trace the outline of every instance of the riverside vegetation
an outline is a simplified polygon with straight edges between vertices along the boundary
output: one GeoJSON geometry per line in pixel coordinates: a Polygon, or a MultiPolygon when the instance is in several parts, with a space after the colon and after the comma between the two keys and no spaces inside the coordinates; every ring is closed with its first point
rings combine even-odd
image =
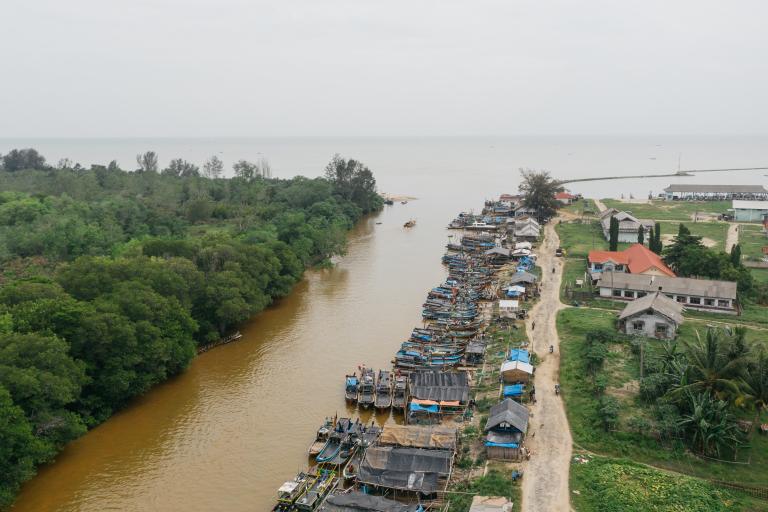
{"type": "Polygon", "coordinates": [[[50,460],[64,446],[155,385],[184,370],[195,356],[198,347],[215,341],[292,289],[306,269],[345,251],[346,233],[361,216],[382,207],[372,172],[361,163],[334,155],[322,178],[271,179],[267,162],[234,164],[235,178],[222,179],[222,162],[213,156],[202,168],[177,158],[161,171],[152,151],[138,157],[139,170],[127,173],[116,162],[87,169],[65,160],[52,167],[33,149],[13,150],[0,159],[0,376],[0,508],[10,505],[21,483],[33,475],[37,465],[50,460]]]}

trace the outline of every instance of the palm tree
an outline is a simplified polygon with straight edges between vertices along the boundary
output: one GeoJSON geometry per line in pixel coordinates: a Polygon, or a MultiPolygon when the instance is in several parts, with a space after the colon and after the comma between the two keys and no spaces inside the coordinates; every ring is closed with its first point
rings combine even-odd
{"type": "Polygon", "coordinates": [[[746,364],[746,356],[738,351],[732,350],[733,341],[730,337],[724,339],[722,332],[713,328],[709,328],[703,341],[697,331],[696,342],[683,341],[687,363],[680,384],[669,392],[670,397],[679,401],[688,393],[697,393],[706,392],[712,396],[721,399],[733,400],[741,396],[740,383],[740,376],[746,364]]]}
{"type": "Polygon", "coordinates": [[[713,399],[711,395],[705,392],[694,394],[687,391],[686,396],[688,401],[687,406],[691,412],[682,416],[678,424],[685,432],[694,450],[703,455],[714,455],[719,457],[721,448],[727,446],[736,447],[739,443],[739,432],[734,419],[728,411],[728,405],[726,401],[713,399]]]}
{"type": "Polygon", "coordinates": [[[755,409],[755,425],[759,422],[760,414],[764,411],[768,410],[768,355],[764,349],[760,350],[755,361],[748,365],[743,378],[742,385],[744,392],[745,401],[755,409]]]}

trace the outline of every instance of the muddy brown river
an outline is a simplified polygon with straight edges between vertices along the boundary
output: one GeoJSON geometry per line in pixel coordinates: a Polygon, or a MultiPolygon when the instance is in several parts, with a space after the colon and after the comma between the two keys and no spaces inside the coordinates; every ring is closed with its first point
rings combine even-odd
{"type": "MultiPolygon", "coordinates": [[[[412,327],[420,323],[420,306],[427,290],[445,277],[439,258],[446,239],[442,225],[405,230],[402,223],[430,205],[412,202],[389,207],[383,212],[360,223],[350,236],[348,252],[333,269],[310,271],[290,295],[242,327],[243,339],[199,356],[184,374],[158,387],[103,424],[66,448],[54,463],[40,469],[39,475],[24,486],[13,512],[122,510],[126,511],[269,511],[279,485],[307,465],[306,450],[323,418],[336,414],[357,417],[356,411],[348,410],[343,397],[343,377],[362,363],[378,368],[388,366],[401,341],[406,339],[412,327]]],[[[389,415],[377,415],[379,424],[389,420],[389,415]]],[[[371,411],[360,416],[370,422],[371,411]]]]}

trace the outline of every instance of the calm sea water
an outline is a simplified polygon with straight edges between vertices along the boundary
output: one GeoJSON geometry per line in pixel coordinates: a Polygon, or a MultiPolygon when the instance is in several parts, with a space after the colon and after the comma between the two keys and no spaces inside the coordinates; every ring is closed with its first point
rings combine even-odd
{"type": "MultiPolygon", "coordinates": [[[[343,377],[363,362],[376,368],[387,367],[401,342],[420,321],[420,306],[428,289],[445,278],[440,259],[448,234],[444,226],[462,209],[480,208],[484,199],[517,190],[520,168],[548,169],[557,177],[582,177],[676,170],[681,153],[683,168],[758,166],[768,163],[767,139],[592,138],[344,139],[248,139],[0,140],[0,153],[14,147],[37,147],[51,162],[66,157],[87,165],[115,160],[131,168],[137,152],[155,150],[163,165],[176,156],[197,162],[218,153],[230,167],[234,159],[268,157],[276,176],[318,175],[335,151],[369,164],[383,191],[416,196],[418,200],[386,207],[382,213],[362,221],[350,235],[349,251],[333,269],[310,271],[292,294],[242,327],[243,339],[198,356],[188,371],[135,400],[132,405],[70,445],[23,488],[13,512],[79,511],[269,511],[278,486],[307,465],[306,450],[324,417],[337,413],[354,417],[359,413],[346,407],[343,397],[343,377]],[[405,230],[404,221],[417,218],[416,228],[405,230]]],[[[669,185],[669,178],[654,180],[613,181],[576,185],[573,190],[594,197],[629,195],[640,197],[669,185]]],[[[692,179],[699,183],[766,183],[762,172],[745,172],[738,175],[714,174],[692,179]]],[[[398,420],[386,414],[375,417],[379,423],[398,420]]]]}

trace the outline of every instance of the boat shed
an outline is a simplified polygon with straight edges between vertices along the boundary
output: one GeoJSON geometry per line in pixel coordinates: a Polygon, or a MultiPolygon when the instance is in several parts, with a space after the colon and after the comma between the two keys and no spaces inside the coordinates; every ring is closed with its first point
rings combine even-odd
{"type": "Polygon", "coordinates": [[[421,448],[456,450],[458,441],[456,428],[443,425],[422,426],[414,425],[405,425],[391,424],[384,427],[377,444],[382,446],[386,445],[421,448]]]}
{"type": "Polygon", "coordinates": [[[379,488],[417,492],[428,494],[444,489],[451,471],[454,453],[450,450],[384,446],[371,446],[366,449],[364,458],[359,468],[358,482],[379,488]]]}
{"type": "Polygon", "coordinates": [[[486,344],[482,341],[477,340],[469,342],[465,350],[465,360],[467,364],[472,365],[477,365],[482,364],[486,348],[486,344]]]}
{"type": "Polygon", "coordinates": [[[474,496],[472,502],[469,512],[512,512],[513,508],[513,503],[504,497],[488,496],[474,496]]]}
{"type": "Polygon", "coordinates": [[[528,426],[529,414],[527,407],[511,399],[507,398],[498,404],[494,405],[491,409],[489,417],[484,428],[486,435],[485,445],[489,459],[520,460],[520,449],[528,426]]]}
{"type": "Polygon", "coordinates": [[[510,279],[509,283],[512,285],[520,284],[525,285],[529,285],[537,283],[537,278],[534,274],[524,271],[521,272],[515,272],[510,279]]]}
{"type": "Polygon", "coordinates": [[[760,200],[768,199],[768,191],[761,185],[713,185],[691,184],[672,184],[664,189],[666,199],[671,200],[721,200],[744,199],[760,200]]]}
{"type": "Polygon", "coordinates": [[[345,493],[341,492],[329,495],[328,497],[318,510],[322,512],[418,512],[424,510],[419,504],[405,504],[382,497],[363,493],[358,491],[353,491],[345,493]]]}
{"type": "Polygon", "coordinates": [[[619,316],[619,329],[626,334],[665,339],[674,339],[678,328],[683,322],[683,306],[679,303],[657,291],[628,303],[619,316]]]}
{"type": "Polygon", "coordinates": [[[512,361],[508,360],[501,364],[500,372],[504,383],[511,383],[528,382],[533,372],[533,367],[530,363],[521,361],[512,361]]]}
{"type": "Polygon", "coordinates": [[[734,213],[734,220],[738,222],[763,222],[768,216],[768,201],[742,200],[733,200],[732,205],[732,209],[734,213]]]}

